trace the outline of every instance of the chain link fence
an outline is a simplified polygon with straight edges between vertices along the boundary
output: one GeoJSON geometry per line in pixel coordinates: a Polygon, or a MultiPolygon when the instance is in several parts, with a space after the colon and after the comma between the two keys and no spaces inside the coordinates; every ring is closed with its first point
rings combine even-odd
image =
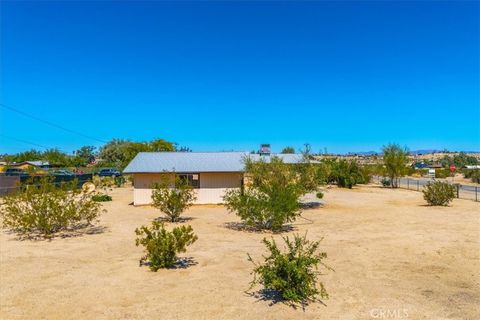
{"type": "MultiPolygon", "coordinates": [[[[404,189],[416,191],[421,192],[428,182],[439,181],[446,182],[455,186],[456,190],[456,197],[462,199],[472,200],[477,202],[480,201],[480,186],[476,185],[471,185],[456,183],[442,179],[426,178],[412,178],[409,177],[405,178],[399,178],[399,187],[404,189]]],[[[374,176],[373,181],[380,184],[385,177],[379,176],[374,176]]]]}

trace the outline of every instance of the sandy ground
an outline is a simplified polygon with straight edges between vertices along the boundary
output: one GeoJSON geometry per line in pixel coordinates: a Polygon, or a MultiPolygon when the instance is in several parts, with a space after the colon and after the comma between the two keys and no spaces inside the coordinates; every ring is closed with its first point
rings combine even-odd
{"type": "Polygon", "coordinates": [[[304,312],[280,303],[271,305],[270,301],[259,300],[245,293],[249,286],[251,265],[247,260],[247,251],[258,261],[264,251],[261,239],[268,234],[231,230],[224,223],[239,221],[236,216],[228,213],[223,207],[205,206],[191,208],[186,215],[193,218],[190,222],[200,239],[184,254],[197,263],[185,269],[164,270],[154,273],[137,262],[144,252],[134,244],[136,226],[148,223],[160,214],[151,207],[132,207],[132,189],[118,189],[112,192],[114,202],[104,204],[107,211],[101,218],[94,233],[68,238],[58,238],[51,241],[19,241],[6,232],[1,232],[0,319],[387,319],[480,319],[480,265],[479,260],[480,238],[480,204],[466,200],[454,200],[452,207],[441,208],[424,206],[421,193],[404,190],[390,190],[371,186],[352,190],[331,189],[325,194],[326,207],[304,211],[303,216],[310,220],[300,219],[294,225],[296,232],[308,232],[308,237],[315,240],[325,236],[322,248],[329,256],[326,262],[336,270],[321,277],[330,295],[324,305],[317,303],[309,305],[304,312]]]}

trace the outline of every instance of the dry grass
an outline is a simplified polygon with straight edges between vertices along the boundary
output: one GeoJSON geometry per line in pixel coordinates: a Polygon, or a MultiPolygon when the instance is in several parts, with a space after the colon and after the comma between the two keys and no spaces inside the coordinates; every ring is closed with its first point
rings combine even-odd
{"type": "Polygon", "coordinates": [[[192,207],[186,215],[200,239],[182,256],[192,262],[187,268],[152,272],[138,264],[143,250],[135,245],[135,228],[160,216],[155,209],[148,207],[132,207],[132,189],[117,189],[111,193],[114,201],[103,204],[108,212],[102,216],[99,225],[103,232],[47,241],[17,241],[13,235],[3,231],[0,236],[0,319],[294,319],[372,319],[385,312],[410,319],[479,319],[480,291],[479,260],[480,236],[480,204],[466,200],[454,200],[452,207],[441,208],[425,206],[420,192],[363,187],[355,190],[332,189],[325,194],[326,206],[307,210],[288,233],[308,231],[308,237],[315,240],[325,236],[322,249],[330,254],[326,262],[336,270],[321,277],[331,297],[323,305],[319,303],[308,306],[305,311],[293,309],[283,304],[270,305],[270,301],[257,300],[244,292],[249,286],[251,265],[247,260],[247,251],[257,260],[264,254],[261,238],[272,234],[244,231],[226,227],[239,220],[220,206],[192,207]]]}

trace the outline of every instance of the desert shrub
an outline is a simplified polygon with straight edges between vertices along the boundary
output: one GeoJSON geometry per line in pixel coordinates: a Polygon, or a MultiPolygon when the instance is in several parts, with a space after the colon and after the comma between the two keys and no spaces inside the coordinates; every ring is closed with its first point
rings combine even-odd
{"type": "Polygon", "coordinates": [[[294,221],[300,213],[300,209],[299,198],[309,191],[302,183],[306,179],[301,177],[293,166],[286,164],[278,157],[272,157],[270,162],[246,160],[246,174],[249,180],[249,184],[244,188],[227,190],[223,199],[228,210],[238,215],[247,225],[262,229],[279,230],[287,222],[294,221]]]}
{"type": "Polygon", "coordinates": [[[53,234],[60,231],[76,228],[90,224],[100,213],[100,204],[92,200],[90,195],[77,188],[77,180],[69,182],[64,182],[57,186],[53,183],[53,178],[45,177],[36,181],[36,185],[28,185],[24,189],[5,197],[3,203],[0,208],[0,214],[3,219],[3,225],[21,234],[33,234],[37,233],[45,237],[49,237],[53,234]]]}
{"type": "Polygon", "coordinates": [[[371,182],[372,175],[372,171],[370,167],[366,166],[360,166],[359,168],[359,172],[357,182],[359,184],[367,184],[371,182]]]}
{"type": "Polygon", "coordinates": [[[104,194],[97,194],[92,196],[92,200],[98,202],[103,202],[112,201],[112,197],[108,195],[104,194]]]}
{"type": "Polygon", "coordinates": [[[259,264],[254,262],[249,254],[248,258],[254,265],[254,278],[251,284],[251,288],[257,284],[263,285],[264,289],[277,291],[284,300],[291,302],[305,304],[316,299],[319,295],[322,298],[328,298],[328,294],[322,283],[317,286],[317,278],[319,274],[319,266],[332,270],[322,262],[328,255],[324,252],[318,252],[320,241],[311,242],[306,239],[306,235],[303,236],[295,235],[293,241],[287,237],[283,237],[286,247],[286,251],[282,252],[278,247],[274,239],[270,241],[264,238],[263,241],[269,251],[269,255],[265,257],[265,264],[259,264]]]}
{"type": "Polygon", "coordinates": [[[441,179],[443,179],[451,176],[452,175],[449,169],[436,169],[435,172],[435,177],[441,179]]]}
{"type": "Polygon", "coordinates": [[[438,182],[430,182],[424,187],[423,191],[423,195],[428,204],[434,206],[445,206],[449,204],[455,197],[455,187],[449,183],[437,181],[438,182]]]}
{"type": "Polygon", "coordinates": [[[336,182],[337,186],[343,188],[351,188],[358,183],[362,182],[362,175],[360,171],[360,167],[358,165],[355,161],[348,161],[343,159],[334,163],[333,170],[333,174],[332,172],[334,182],[336,182]]]}
{"type": "Polygon", "coordinates": [[[467,179],[471,179],[472,182],[476,183],[480,183],[480,170],[476,169],[467,169],[463,170],[464,177],[467,179]]]}
{"type": "Polygon", "coordinates": [[[153,206],[163,212],[169,218],[171,222],[176,222],[184,211],[192,205],[196,198],[194,189],[189,184],[187,180],[177,178],[175,181],[174,185],[170,185],[168,181],[154,184],[152,194],[153,206]]]}
{"type": "Polygon", "coordinates": [[[126,181],[125,177],[121,176],[118,176],[114,178],[114,183],[116,187],[122,187],[124,185],[126,181]]]}
{"type": "Polygon", "coordinates": [[[114,178],[110,177],[103,177],[95,175],[94,175],[92,179],[92,181],[96,187],[101,188],[110,188],[114,186],[115,182],[114,183],[114,178]]]}
{"type": "Polygon", "coordinates": [[[319,199],[322,199],[324,197],[324,193],[320,191],[316,193],[316,197],[319,199]]]}
{"type": "Polygon", "coordinates": [[[198,238],[193,232],[192,226],[182,226],[176,227],[171,231],[166,230],[163,223],[153,220],[151,228],[143,226],[134,230],[137,236],[136,243],[137,246],[141,245],[145,247],[146,252],[146,256],[141,259],[140,263],[148,262],[149,266],[152,271],[156,271],[161,268],[170,268],[174,266],[178,259],[177,254],[186,251],[186,247],[195,242],[198,238]]]}
{"type": "Polygon", "coordinates": [[[382,186],[385,187],[390,187],[391,183],[391,181],[390,180],[386,178],[382,178],[381,181],[382,186]]]}
{"type": "Polygon", "coordinates": [[[470,176],[472,182],[476,183],[480,183],[480,170],[474,170],[474,171],[471,176],[471,178],[470,176]]]}

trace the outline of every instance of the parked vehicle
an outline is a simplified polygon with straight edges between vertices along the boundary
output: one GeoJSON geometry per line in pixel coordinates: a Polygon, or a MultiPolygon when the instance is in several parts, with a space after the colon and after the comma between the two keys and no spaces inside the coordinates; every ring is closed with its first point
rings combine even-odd
{"type": "Polygon", "coordinates": [[[121,172],[119,170],[111,168],[106,168],[108,169],[101,169],[101,170],[97,172],[97,175],[101,177],[117,177],[121,176],[121,172]]]}
{"type": "Polygon", "coordinates": [[[52,172],[52,175],[57,176],[72,176],[76,175],[72,172],[68,170],[56,170],[52,172]]]}
{"type": "Polygon", "coordinates": [[[21,169],[17,168],[7,168],[5,171],[5,175],[8,176],[28,176],[29,174],[25,171],[21,169]]]}

